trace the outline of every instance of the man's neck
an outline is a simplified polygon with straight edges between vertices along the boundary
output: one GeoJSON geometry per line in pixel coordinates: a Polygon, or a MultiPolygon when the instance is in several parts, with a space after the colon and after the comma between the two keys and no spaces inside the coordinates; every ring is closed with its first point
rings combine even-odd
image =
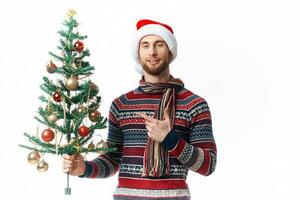
{"type": "Polygon", "coordinates": [[[158,75],[151,75],[147,73],[144,70],[144,76],[145,82],[153,83],[166,82],[170,80],[170,76],[169,69],[166,69],[165,71],[158,75]]]}

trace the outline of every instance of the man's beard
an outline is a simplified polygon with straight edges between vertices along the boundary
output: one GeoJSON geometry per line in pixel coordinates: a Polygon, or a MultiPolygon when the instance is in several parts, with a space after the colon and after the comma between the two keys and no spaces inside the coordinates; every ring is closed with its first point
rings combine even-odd
{"type": "Polygon", "coordinates": [[[166,62],[162,61],[159,66],[155,67],[156,68],[150,67],[146,64],[148,63],[141,63],[141,65],[144,70],[145,71],[149,74],[155,76],[160,74],[166,70],[168,68],[169,64],[170,63],[166,62]]]}

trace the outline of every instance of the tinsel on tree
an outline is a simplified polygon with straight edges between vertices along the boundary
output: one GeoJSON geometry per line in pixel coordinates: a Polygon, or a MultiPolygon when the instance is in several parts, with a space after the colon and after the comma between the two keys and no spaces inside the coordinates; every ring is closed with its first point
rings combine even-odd
{"type": "MultiPolygon", "coordinates": [[[[62,25],[66,28],[57,32],[61,35],[58,47],[59,55],[49,51],[51,58],[45,68],[51,77],[55,73],[59,78],[54,82],[44,75],[41,87],[45,94],[39,97],[43,106],[39,107],[35,119],[45,127],[41,132],[38,131],[34,134],[23,133],[30,140],[30,145],[19,145],[30,150],[28,157],[28,162],[37,166],[38,171],[43,172],[47,171],[48,167],[48,163],[44,160],[44,154],[58,154],[56,155],[94,152],[103,153],[107,151],[114,151],[113,147],[108,148],[107,144],[102,139],[99,141],[95,140],[95,130],[106,128],[107,119],[102,116],[98,110],[102,97],[98,95],[99,89],[97,85],[90,80],[90,76],[93,74],[94,68],[86,59],[90,54],[89,50],[84,46],[84,41],[88,36],[82,35],[78,32],[79,23],[75,19],[76,12],[70,9],[62,25]]],[[[67,187],[64,192],[70,195],[69,180],[69,173],[67,179],[67,187]]]]}

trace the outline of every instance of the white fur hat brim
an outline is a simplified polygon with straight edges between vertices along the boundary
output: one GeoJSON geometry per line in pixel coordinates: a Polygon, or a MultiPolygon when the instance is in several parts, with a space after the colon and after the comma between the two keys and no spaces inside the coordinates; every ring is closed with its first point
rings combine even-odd
{"type": "Polygon", "coordinates": [[[141,27],[137,32],[137,33],[133,39],[132,50],[133,57],[136,63],[135,69],[141,74],[143,74],[143,70],[141,64],[140,66],[139,51],[139,46],[140,40],[144,37],[148,35],[156,35],[161,37],[166,43],[172,55],[170,62],[170,63],[176,58],[177,54],[177,42],[175,37],[173,33],[163,26],[158,24],[151,24],[141,27]]]}

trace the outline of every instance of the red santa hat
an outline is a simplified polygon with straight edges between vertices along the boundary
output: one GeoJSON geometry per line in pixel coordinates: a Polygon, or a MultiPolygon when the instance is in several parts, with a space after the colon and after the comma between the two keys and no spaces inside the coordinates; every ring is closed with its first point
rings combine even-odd
{"type": "Polygon", "coordinates": [[[151,35],[157,35],[161,37],[166,43],[172,55],[170,62],[171,62],[176,58],[177,54],[177,43],[173,30],[169,25],[154,21],[146,19],[143,19],[138,21],[136,25],[137,28],[137,32],[133,40],[133,47],[132,51],[134,59],[136,63],[136,70],[141,74],[143,74],[143,70],[141,64],[140,66],[139,51],[139,45],[140,41],[144,36],[151,35]]]}

